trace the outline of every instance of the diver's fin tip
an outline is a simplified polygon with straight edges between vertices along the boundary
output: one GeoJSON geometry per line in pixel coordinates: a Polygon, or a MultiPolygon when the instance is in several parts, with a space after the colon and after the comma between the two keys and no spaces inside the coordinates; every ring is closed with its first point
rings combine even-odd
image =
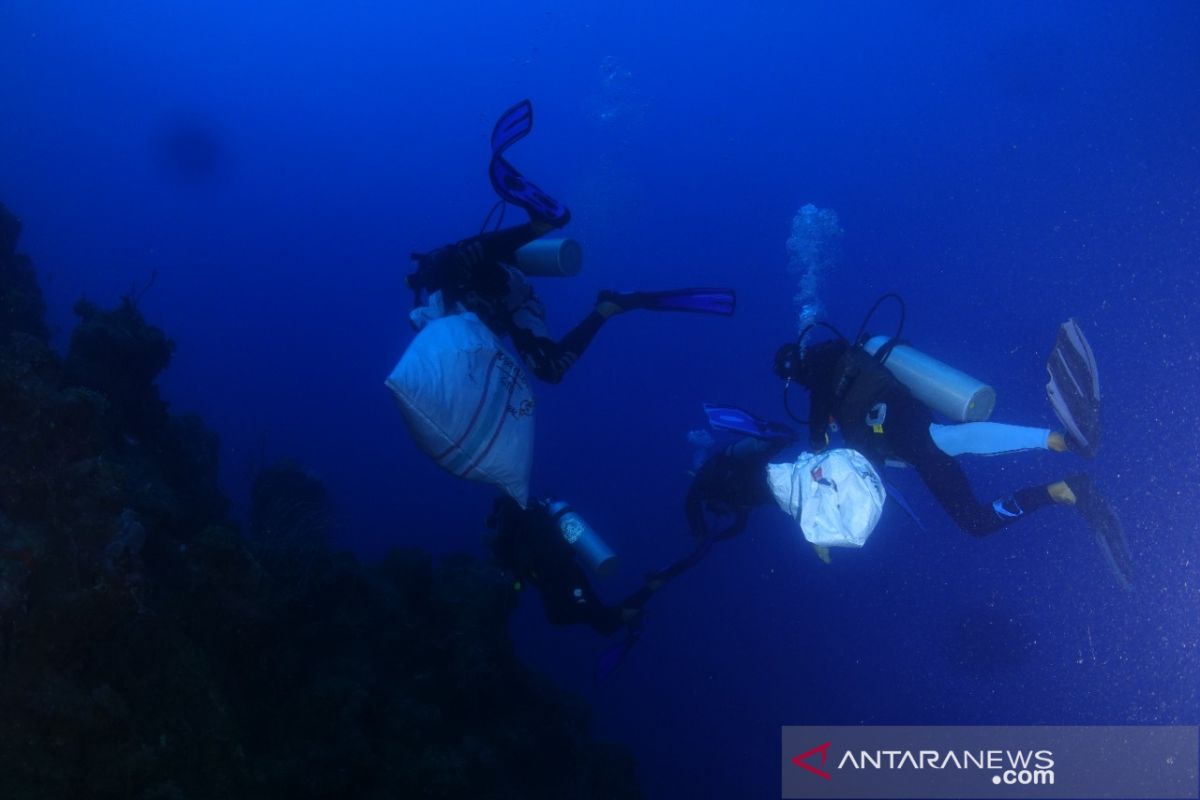
{"type": "Polygon", "coordinates": [[[736,406],[704,403],[703,408],[711,428],[720,431],[728,431],[743,434],[765,440],[796,440],[796,433],[786,426],[762,419],[747,411],[736,406]]]}
{"type": "Polygon", "coordinates": [[[1086,458],[1093,458],[1099,446],[1100,437],[1099,392],[1098,371],[1094,355],[1081,328],[1074,318],[1070,318],[1059,327],[1054,347],[1047,361],[1047,369],[1050,379],[1046,385],[1047,397],[1062,426],[1073,451],[1086,458]]]}
{"type": "Polygon", "coordinates": [[[1063,479],[1076,498],[1075,508],[1092,531],[1102,555],[1121,588],[1127,591],[1132,590],[1133,578],[1133,560],[1129,551],[1122,524],[1102,494],[1086,473],[1078,473],[1063,479]]]}

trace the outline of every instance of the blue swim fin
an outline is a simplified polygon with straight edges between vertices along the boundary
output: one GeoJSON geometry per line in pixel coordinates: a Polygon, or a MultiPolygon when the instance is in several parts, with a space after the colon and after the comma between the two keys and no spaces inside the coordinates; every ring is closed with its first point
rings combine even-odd
{"type": "Polygon", "coordinates": [[[513,144],[531,133],[533,121],[532,103],[528,100],[523,100],[503,113],[494,128],[491,139],[492,157],[489,167],[489,177],[495,191],[504,200],[525,209],[532,218],[546,222],[556,227],[562,227],[569,221],[570,211],[526,178],[503,157],[504,152],[513,144]]]}
{"type": "Polygon", "coordinates": [[[901,492],[893,485],[880,475],[881,480],[889,498],[895,500],[900,507],[910,518],[922,532],[926,531],[926,528],[911,506],[901,492]]]}
{"type": "Polygon", "coordinates": [[[617,292],[609,291],[601,292],[599,300],[613,303],[626,310],[640,309],[644,310],[689,312],[729,316],[733,314],[736,308],[736,291],[729,288],[685,288],[673,290],[640,292],[617,292]]]}
{"type": "Polygon", "coordinates": [[[597,685],[607,679],[620,665],[639,639],[641,634],[641,624],[630,626],[625,637],[617,643],[605,649],[597,660],[594,669],[594,681],[597,685]]]}
{"type": "Polygon", "coordinates": [[[513,144],[528,135],[532,130],[533,117],[531,100],[525,99],[513,106],[503,113],[494,126],[491,138],[491,147],[493,155],[500,155],[513,144]]]}
{"type": "Polygon", "coordinates": [[[775,440],[781,439],[794,440],[798,438],[796,432],[784,425],[762,419],[741,408],[734,406],[718,405],[705,403],[703,407],[708,419],[708,423],[713,429],[740,433],[762,439],[775,440]]]}

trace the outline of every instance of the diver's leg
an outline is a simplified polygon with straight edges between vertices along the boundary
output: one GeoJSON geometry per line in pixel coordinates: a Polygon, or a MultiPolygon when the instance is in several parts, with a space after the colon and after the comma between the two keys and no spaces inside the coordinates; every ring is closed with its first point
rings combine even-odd
{"type": "Polygon", "coordinates": [[[1013,425],[991,422],[972,422],[951,425],[933,424],[929,425],[929,433],[940,450],[952,457],[966,454],[983,455],[996,455],[1036,449],[1055,449],[1054,432],[1048,429],[1013,425]]]}
{"type": "Polygon", "coordinates": [[[899,458],[913,466],[939,503],[961,529],[975,536],[984,536],[1005,527],[1025,515],[1056,502],[1047,486],[1026,487],[989,504],[979,503],[963,469],[956,460],[941,449],[935,440],[929,411],[914,400],[889,403],[884,425],[888,454],[899,458]]]}
{"type": "Polygon", "coordinates": [[[547,619],[552,625],[559,626],[575,624],[586,624],[602,635],[610,635],[620,628],[624,621],[621,609],[607,607],[594,592],[583,569],[575,562],[568,562],[560,567],[561,572],[540,584],[543,606],[547,619]]]}
{"type": "Polygon", "coordinates": [[[930,491],[959,527],[971,535],[982,536],[995,532],[1028,514],[1055,503],[1056,499],[1046,486],[1034,486],[1023,488],[1006,497],[1000,498],[989,504],[980,503],[975,496],[964,471],[952,458],[933,447],[924,457],[910,461],[930,491]]]}
{"type": "MultiPolygon", "coordinates": [[[[512,337],[522,356],[538,378],[550,383],[558,383],[569,368],[584,352],[607,319],[636,307],[651,308],[649,305],[626,307],[615,300],[616,293],[602,292],[597,300],[595,308],[573,329],[556,343],[550,340],[545,332],[544,314],[525,314],[521,308],[513,315],[513,328],[512,337]]],[[[681,296],[691,292],[697,305],[693,307],[671,306],[669,310],[690,310],[724,314],[733,313],[732,290],[681,290],[681,296]],[[714,301],[708,296],[715,292],[725,292],[714,301]],[[713,308],[701,307],[702,302],[717,303],[713,308]]]]}
{"type": "Polygon", "coordinates": [[[515,326],[510,334],[519,353],[536,377],[548,383],[559,383],[567,371],[584,352],[605,322],[605,318],[594,310],[560,340],[556,342],[525,327],[515,326]]]}
{"type": "Polygon", "coordinates": [[[549,383],[559,383],[567,371],[584,352],[609,316],[597,307],[559,341],[555,342],[549,336],[545,307],[518,271],[509,270],[509,292],[506,302],[508,310],[507,330],[522,359],[537,378],[549,383]]]}
{"type": "Polygon", "coordinates": [[[565,352],[572,354],[575,360],[583,354],[608,318],[596,311],[592,311],[558,342],[558,347],[565,352]]]}

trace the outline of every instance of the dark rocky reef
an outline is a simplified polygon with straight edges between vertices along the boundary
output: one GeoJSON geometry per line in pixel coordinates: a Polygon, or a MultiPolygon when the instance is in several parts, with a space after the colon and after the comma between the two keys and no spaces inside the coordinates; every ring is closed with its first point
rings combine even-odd
{"type": "Polygon", "coordinates": [[[75,308],[80,319],[65,359],[50,349],[41,294],[29,259],[15,253],[20,224],[0,206],[0,796],[7,798],[123,798],[169,800],[192,798],[623,798],[639,796],[628,754],[588,739],[586,708],[523,666],[513,654],[505,623],[516,601],[509,579],[484,562],[460,556],[436,565],[421,551],[397,550],[370,566],[329,547],[330,514],[323,486],[292,463],[265,469],[255,483],[249,533],[242,535],[217,484],[218,439],[195,416],[172,416],[153,382],[171,358],[172,342],[143,318],[133,297],[108,312],[82,300],[75,308]]]}

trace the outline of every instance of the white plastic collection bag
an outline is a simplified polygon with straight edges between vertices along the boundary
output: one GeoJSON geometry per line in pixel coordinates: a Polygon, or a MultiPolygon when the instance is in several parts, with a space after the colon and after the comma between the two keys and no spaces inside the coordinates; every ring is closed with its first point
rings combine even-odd
{"type": "Polygon", "coordinates": [[[792,463],[769,464],[767,468],[769,484],[780,507],[798,522],[806,540],[814,545],[825,547],[862,547],[879,521],[886,496],[882,481],[869,461],[857,451],[846,449],[836,449],[816,454],[804,452],[792,463]]]}
{"type": "Polygon", "coordinates": [[[471,312],[420,320],[425,324],[385,383],[393,392],[413,436],[421,450],[450,473],[465,478],[498,485],[524,507],[528,500],[534,433],[534,398],[523,366],[502,348],[496,336],[471,312]]]}

